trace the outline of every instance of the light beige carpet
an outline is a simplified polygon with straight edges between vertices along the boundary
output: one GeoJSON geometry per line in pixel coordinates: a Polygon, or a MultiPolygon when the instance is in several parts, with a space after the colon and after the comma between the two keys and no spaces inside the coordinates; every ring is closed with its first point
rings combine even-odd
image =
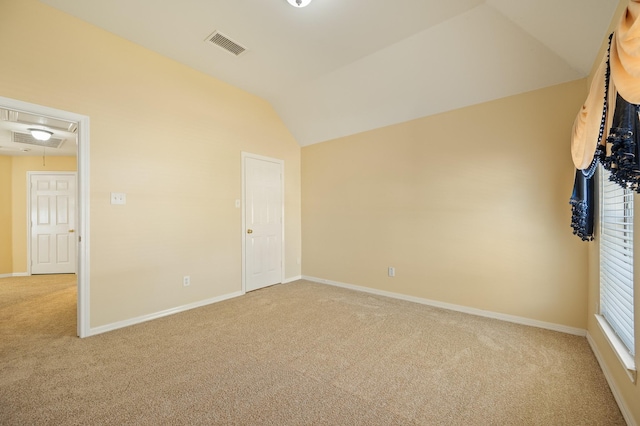
{"type": "Polygon", "coordinates": [[[231,300],[86,339],[76,338],[74,276],[0,279],[0,425],[200,424],[267,425],[624,425],[623,419],[588,344],[583,338],[414,304],[303,281],[263,289],[231,300]]]}

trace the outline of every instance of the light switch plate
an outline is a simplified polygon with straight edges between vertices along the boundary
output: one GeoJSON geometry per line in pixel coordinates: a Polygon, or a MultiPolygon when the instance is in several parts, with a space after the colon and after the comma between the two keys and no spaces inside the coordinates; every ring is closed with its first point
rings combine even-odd
{"type": "Polygon", "coordinates": [[[112,192],[111,195],[111,204],[114,205],[122,205],[126,204],[126,193],[120,193],[112,192]]]}

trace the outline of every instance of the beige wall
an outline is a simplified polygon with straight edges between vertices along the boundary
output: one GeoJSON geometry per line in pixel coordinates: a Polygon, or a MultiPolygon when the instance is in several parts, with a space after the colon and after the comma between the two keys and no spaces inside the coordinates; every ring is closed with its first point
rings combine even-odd
{"type": "Polygon", "coordinates": [[[28,216],[27,211],[27,172],[32,171],[77,171],[76,157],[46,157],[44,163],[42,157],[17,157],[12,157],[12,174],[11,179],[12,195],[11,199],[12,219],[12,273],[25,273],[28,271],[27,264],[27,240],[28,236],[27,221],[28,216]]]}
{"type": "MultiPolygon", "coordinates": [[[[596,240],[589,244],[589,274],[588,325],[587,330],[592,343],[600,356],[603,367],[608,373],[616,394],[622,401],[628,415],[632,417],[633,424],[640,424],[640,385],[632,383],[597,323],[595,316],[600,299],[599,284],[599,248],[598,235],[596,229],[596,240]]],[[[640,366],[640,312],[640,292],[636,273],[636,277],[634,297],[635,331],[636,353],[635,359],[636,367],[640,366]]],[[[628,0],[620,0],[618,7],[610,26],[607,36],[617,27],[620,17],[628,5],[628,0]]],[[[635,214],[634,219],[634,225],[636,229],[640,229],[640,214],[635,214]]],[[[636,256],[634,265],[635,271],[640,271],[640,256],[636,256]]],[[[603,46],[599,59],[594,66],[593,74],[600,59],[606,51],[603,46]]],[[[640,199],[637,194],[634,198],[634,205],[638,208],[640,199]]],[[[634,242],[636,247],[640,246],[640,240],[637,236],[634,242]]],[[[606,36],[602,46],[607,44],[606,36]]]]}
{"type": "Polygon", "coordinates": [[[300,149],[271,106],[264,100],[184,66],[33,0],[0,2],[0,39],[12,41],[0,44],[0,56],[5,66],[0,67],[0,95],[90,116],[91,312],[90,327],[96,327],[236,292],[241,290],[241,210],[234,207],[234,201],[241,198],[241,151],[283,159],[285,163],[285,271],[287,279],[301,273],[297,260],[301,253],[300,220],[300,149]],[[111,191],[127,193],[127,204],[122,206],[109,205],[109,195],[111,191]],[[182,287],[182,275],[191,275],[191,287],[182,287]]]}
{"type": "Polygon", "coordinates": [[[303,269],[304,275],[573,327],[586,329],[587,277],[587,245],[571,234],[569,198],[574,180],[568,145],[573,119],[585,96],[585,81],[581,80],[549,88],[306,147],[302,149],[303,269]],[[387,277],[387,266],[396,267],[396,278],[387,277]]]}
{"type": "Polygon", "coordinates": [[[0,275],[9,274],[13,273],[12,256],[12,228],[11,191],[11,170],[12,168],[11,157],[0,155],[0,275]]]}

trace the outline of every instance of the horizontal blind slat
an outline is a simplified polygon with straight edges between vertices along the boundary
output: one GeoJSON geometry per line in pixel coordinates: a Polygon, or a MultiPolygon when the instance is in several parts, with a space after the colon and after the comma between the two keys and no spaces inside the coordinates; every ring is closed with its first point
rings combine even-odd
{"type": "Polygon", "coordinates": [[[628,276],[626,277],[622,274],[609,267],[607,267],[602,270],[606,273],[605,278],[607,282],[608,286],[610,286],[612,291],[616,291],[618,295],[619,294],[625,294],[631,296],[633,293],[632,289],[627,285],[628,280],[628,276]],[[623,291],[624,288],[627,291],[623,291]]]}
{"type": "Polygon", "coordinates": [[[632,241],[628,241],[624,239],[613,238],[605,236],[601,236],[601,242],[611,249],[613,253],[620,253],[620,257],[630,257],[633,255],[632,248],[633,248],[632,241]]]}
{"type": "Polygon", "coordinates": [[[610,302],[618,302],[616,308],[618,310],[625,313],[628,316],[630,320],[632,320],[633,310],[633,302],[632,298],[625,297],[622,293],[616,292],[610,291],[612,292],[606,292],[602,294],[602,297],[606,299],[610,302]]]}

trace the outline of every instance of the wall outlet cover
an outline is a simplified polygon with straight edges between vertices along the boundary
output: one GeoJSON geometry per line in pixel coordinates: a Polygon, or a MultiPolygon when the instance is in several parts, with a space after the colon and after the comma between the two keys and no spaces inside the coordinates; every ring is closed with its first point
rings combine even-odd
{"type": "Polygon", "coordinates": [[[125,205],[126,203],[126,193],[121,193],[113,192],[109,195],[111,195],[111,204],[114,205],[125,205]]]}

